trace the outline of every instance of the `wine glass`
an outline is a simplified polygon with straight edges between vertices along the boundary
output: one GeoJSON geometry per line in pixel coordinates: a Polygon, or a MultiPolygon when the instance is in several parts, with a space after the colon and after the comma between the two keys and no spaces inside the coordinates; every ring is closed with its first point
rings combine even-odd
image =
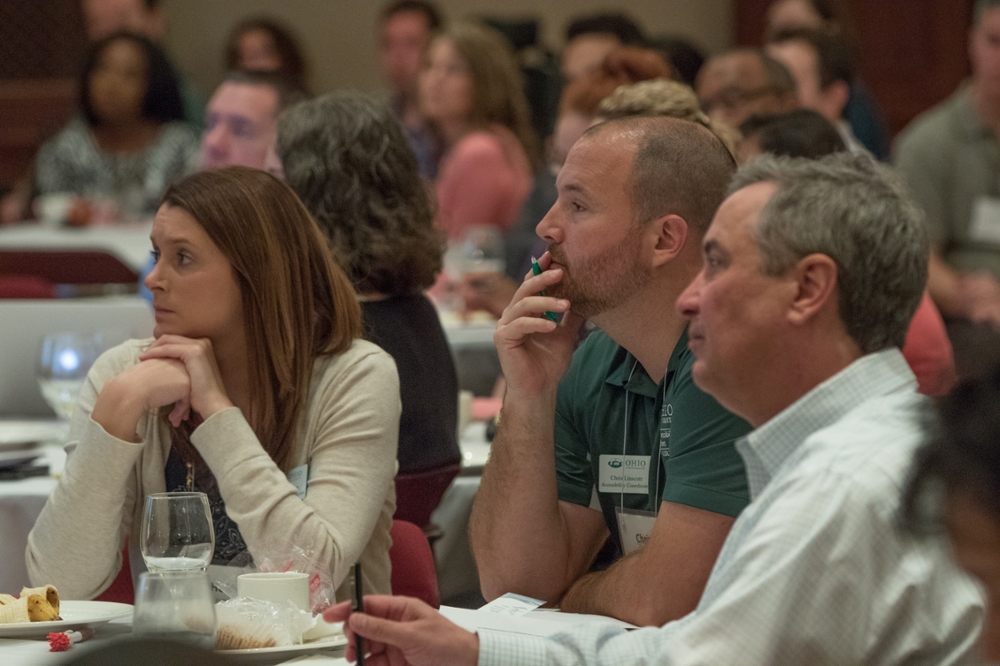
{"type": "Polygon", "coordinates": [[[210,586],[205,571],[153,571],[141,574],[136,592],[133,622],[133,634],[191,643],[206,649],[214,649],[215,641],[216,619],[210,586]]]}
{"type": "Polygon", "coordinates": [[[39,355],[37,377],[43,397],[61,419],[69,420],[88,372],[102,349],[100,338],[97,334],[76,333],[66,332],[48,335],[43,338],[39,355]]]}
{"type": "Polygon", "coordinates": [[[214,531],[208,497],[202,492],[171,492],[151,494],[146,499],[141,529],[141,551],[147,567],[151,572],[190,570],[205,570],[212,560],[214,548],[214,531]]]}

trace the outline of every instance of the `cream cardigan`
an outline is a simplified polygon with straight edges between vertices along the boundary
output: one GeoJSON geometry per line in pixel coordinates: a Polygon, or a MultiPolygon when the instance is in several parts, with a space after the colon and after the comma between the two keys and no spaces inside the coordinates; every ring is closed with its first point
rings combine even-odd
{"type": "MultiPolygon", "coordinates": [[[[236,522],[251,553],[259,545],[287,541],[314,553],[318,560],[329,564],[339,601],[349,597],[349,569],[359,558],[363,565],[365,589],[373,593],[390,593],[389,535],[395,506],[394,481],[400,405],[398,378],[393,359],[376,345],[357,339],[344,354],[317,359],[299,427],[291,468],[309,463],[308,491],[304,501],[265,451],[239,409],[234,407],[214,414],[192,433],[192,442],[214,474],[229,516],[236,522]]],[[[151,340],[131,340],[105,353],[92,367],[73,414],[66,469],[29,535],[26,558],[30,579],[37,584],[54,584],[65,599],[95,598],[111,584],[120,569],[123,546],[132,534],[132,553],[136,555],[145,495],[165,491],[165,464],[170,446],[169,428],[153,414],[143,415],[136,427],[141,444],[116,439],[89,417],[105,382],[132,365],[151,340]]]]}

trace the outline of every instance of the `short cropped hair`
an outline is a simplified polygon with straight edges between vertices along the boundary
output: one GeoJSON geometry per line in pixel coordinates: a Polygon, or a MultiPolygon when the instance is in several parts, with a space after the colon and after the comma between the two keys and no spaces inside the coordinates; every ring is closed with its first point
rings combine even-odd
{"type": "Polygon", "coordinates": [[[227,73],[223,83],[272,88],[278,96],[278,107],[276,113],[279,113],[285,109],[309,98],[308,94],[298,83],[279,73],[253,70],[249,71],[235,71],[227,73]]]}
{"type": "Polygon", "coordinates": [[[787,113],[777,114],[754,114],[740,125],[739,130],[745,140],[755,140],[762,152],[777,156],[798,157],[817,159],[836,152],[846,151],[847,147],[843,139],[832,124],[818,112],[808,109],[797,109],[787,113]]]}
{"type": "Polygon", "coordinates": [[[838,34],[829,31],[798,28],[780,31],[771,39],[769,43],[779,44],[796,41],[804,42],[813,48],[817,57],[818,76],[821,89],[825,89],[832,84],[838,81],[850,84],[854,78],[853,57],[849,46],[845,39],[838,34]]]}
{"type": "Polygon", "coordinates": [[[902,347],[912,318],[926,286],[929,244],[922,216],[896,173],[867,156],[837,153],[818,160],[764,156],[750,162],[738,171],[729,189],[731,193],[758,182],[776,183],[777,189],[761,212],[755,232],[760,252],[762,273],[780,276],[809,254],[822,253],[836,262],[839,313],[845,329],[864,355],[890,347],[902,347]]]}
{"type": "Polygon", "coordinates": [[[436,228],[429,194],[421,178],[417,163],[398,122],[387,104],[360,92],[346,91],[328,94],[290,109],[279,117],[276,148],[287,181],[319,223],[339,264],[343,267],[360,293],[379,293],[390,296],[417,293],[433,284],[442,264],[444,237],[436,228]]]}
{"type": "Polygon", "coordinates": [[[735,161],[723,143],[706,128],[690,121],[667,117],[633,116],[603,122],[588,129],[583,136],[588,137],[611,131],[635,137],[636,149],[631,175],[631,202],[636,223],[643,224],[669,214],[676,214],[684,218],[691,230],[700,236],[706,231],[716,210],[725,197],[727,185],[736,169],[735,161]]]}
{"type": "Polygon", "coordinates": [[[767,75],[771,89],[777,94],[793,94],[797,91],[797,86],[794,78],[786,66],[760,49],[748,49],[756,54],[763,66],[767,75]]]}
{"type": "Polygon", "coordinates": [[[422,14],[425,18],[430,31],[437,31],[442,27],[443,23],[440,11],[434,4],[425,0],[397,0],[386,5],[380,12],[380,23],[384,23],[397,14],[409,12],[422,14]]]}

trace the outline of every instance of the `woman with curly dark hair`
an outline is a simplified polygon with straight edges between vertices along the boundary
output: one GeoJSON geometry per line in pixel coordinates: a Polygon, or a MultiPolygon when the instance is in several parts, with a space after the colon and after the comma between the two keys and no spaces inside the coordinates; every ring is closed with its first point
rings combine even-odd
{"type": "Polygon", "coordinates": [[[199,142],[196,132],[184,122],[184,109],[177,78],[162,49],[143,36],[119,31],[95,43],[88,52],[80,78],[80,116],[72,119],[61,132],[43,145],[37,157],[34,178],[38,194],[67,193],[88,197],[114,199],[125,213],[137,215],[152,215],[167,187],[195,169],[199,142]]]}
{"type": "Polygon", "coordinates": [[[452,358],[436,312],[422,291],[432,285],[441,267],[444,238],[434,226],[433,209],[414,156],[389,106],[359,92],[338,92],[296,105],[279,116],[276,150],[289,185],[296,191],[327,236],[334,256],[353,282],[362,303],[365,337],[393,355],[399,372],[402,404],[398,458],[401,473],[419,472],[460,461],[456,437],[457,381],[452,358]]]}

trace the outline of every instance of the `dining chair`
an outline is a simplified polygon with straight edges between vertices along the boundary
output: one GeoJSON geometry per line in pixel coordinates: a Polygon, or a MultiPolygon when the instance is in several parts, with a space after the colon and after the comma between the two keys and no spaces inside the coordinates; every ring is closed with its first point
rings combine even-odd
{"type": "Polygon", "coordinates": [[[118,574],[110,586],[95,599],[97,601],[103,601],[133,604],[135,595],[133,582],[131,573],[128,546],[126,545],[122,554],[122,565],[118,574]]]}
{"type": "Polygon", "coordinates": [[[422,529],[415,524],[400,520],[394,520],[390,534],[392,541],[389,555],[392,567],[391,578],[392,594],[415,597],[422,600],[434,608],[440,607],[440,597],[434,560],[430,545],[422,529]]]}
{"type": "Polygon", "coordinates": [[[138,284],[138,274],[116,257],[106,252],[91,250],[64,250],[60,251],[48,250],[18,250],[6,249],[0,251],[0,275],[25,275],[38,277],[55,284],[138,284]]]}
{"type": "Polygon", "coordinates": [[[440,502],[444,493],[462,467],[456,463],[421,472],[397,475],[395,481],[397,506],[394,518],[412,523],[425,530],[430,527],[431,515],[440,502]]]}

